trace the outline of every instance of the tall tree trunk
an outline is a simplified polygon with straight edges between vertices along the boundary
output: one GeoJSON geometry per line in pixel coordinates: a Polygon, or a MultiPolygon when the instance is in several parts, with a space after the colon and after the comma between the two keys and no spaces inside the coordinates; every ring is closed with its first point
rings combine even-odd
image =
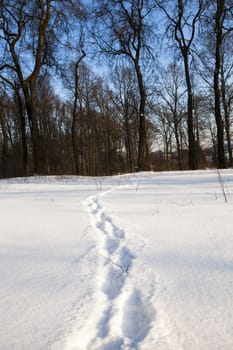
{"type": "Polygon", "coordinates": [[[223,64],[224,66],[224,60],[222,57],[221,66],[221,90],[223,106],[224,112],[225,126],[227,142],[228,149],[229,163],[229,167],[232,167],[233,164],[232,159],[232,153],[231,136],[230,119],[229,106],[226,97],[226,87],[224,73],[223,64]]]}
{"type": "Polygon", "coordinates": [[[221,112],[221,97],[219,80],[221,65],[221,56],[222,34],[222,16],[224,11],[225,1],[223,0],[217,0],[217,8],[215,18],[216,41],[215,56],[214,84],[215,104],[215,117],[217,128],[217,142],[218,160],[218,164],[217,164],[219,168],[226,168],[225,154],[224,145],[224,129],[222,117],[221,112]]]}
{"type": "Polygon", "coordinates": [[[22,166],[23,174],[25,177],[28,173],[28,151],[27,147],[26,130],[26,120],[25,118],[23,105],[19,90],[17,87],[15,91],[16,93],[16,98],[18,109],[20,124],[21,139],[22,145],[22,166]]]}
{"type": "MultiPolygon", "coordinates": [[[[177,150],[178,164],[179,170],[182,170],[183,166],[182,165],[181,148],[180,143],[178,127],[178,124],[175,120],[174,127],[174,131],[176,142],[177,150]]],[[[175,115],[174,119],[176,120],[177,118],[176,112],[175,115]]]]}
{"type": "Polygon", "coordinates": [[[188,53],[188,51],[185,47],[182,53],[184,61],[185,74],[187,89],[188,94],[187,105],[187,115],[188,133],[189,153],[189,170],[193,170],[197,169],[197,159],[195,143],[194,127],[193,122],[193,96],[192,87],[189,68],[188,53]]]}
{"type": "MultiPolygon", "coordinates": [[[[77,104],[77,99],[78,97],[77,88],[75,88],[75,97],[73,105],[72,120],[72,145],[74,158],[76,175],[79,175],[80,171],[79,158],[79,148],[77,131],[78,125],[78,118],[77,109],[78,111],[77,104]]],[[[75,84],[76,86],[76,83],[75,84]]]]}
{"type": "Polygon", "coordinates": [[[30,127],[32,144],[33,151],[34,169],[34,173],[37,174],[43,174],[42,158],[39,131],[37,119],[36,97],[36,90],[35,85],[31,83],[29,88],[28,84],[24,84],[25,105],[28,117],[30,127]]]}
{"type": "Polygon", "coordinates": [[[7,177],[8,173],[8,138],[6,126],[5,118],[2,101],[0,101],[0,121],[2,132],[3,137],[2,152],[3,173],[3,178],[7,177]]]}
{"type": "Polygon", "coordinates": [[[77,134],[78,124],[78,106],[77,106],[79,95],[79,65],[86,55],[85,51],[82,49],[82,54],[76,62],[75,64],[74,71],[75,82],[74,91],[74,95],[72,123],[72,143],[74,159],[75,163],[76,172],[77,176],[80,172],[79,150],[79,142],[77,134]]]}
{"type": "Polygon", "coordinates": [[[133,157],[132,148],[131,138],[130,127],[128,111],[128,107],[127,110],[125,112],[125,116],[124,121],[125,119],[126,136],[126,143],[127,155],[129,167],[130,172],[135,170],[134,167],[133,157]]]}
{"type": "Polygon", "coordinates": [[[135,68],[137,76],[138,83],[140,96],[139,117],[139,133],[138,154],[138,163],[137,161],[138,170],[149,170],[149,158],[147,146],[146,127],[145,109],[146,105],[146,94],[142,76],[139,63],[137,59],[133,62],[135,63],[135,68]]]}

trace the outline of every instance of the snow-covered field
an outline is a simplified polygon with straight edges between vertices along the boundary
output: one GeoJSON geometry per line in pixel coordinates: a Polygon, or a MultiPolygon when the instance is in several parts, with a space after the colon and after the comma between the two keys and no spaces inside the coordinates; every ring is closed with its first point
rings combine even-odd
{"type": "Polygon", "coordinates": [[[60,177],[0,180],[0,350],[125,350],[129,349],[148,350],[233,350],[233,170],[221,171],[221,180],[216,170],[191,172],[141,173],[104,178],[60,177]]]}

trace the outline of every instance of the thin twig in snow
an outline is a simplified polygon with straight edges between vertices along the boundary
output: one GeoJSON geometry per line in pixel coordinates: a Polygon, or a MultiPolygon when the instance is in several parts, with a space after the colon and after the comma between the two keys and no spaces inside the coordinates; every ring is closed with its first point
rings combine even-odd
{"type": "Polygon", "coordinates": [[[222,177],[219,169],[217,169],[218,178],[219,182],[222,192],[225,202],[226,204],[228,201],[227,196],[225,188],[225,185],[223,177],[222,177]]]}

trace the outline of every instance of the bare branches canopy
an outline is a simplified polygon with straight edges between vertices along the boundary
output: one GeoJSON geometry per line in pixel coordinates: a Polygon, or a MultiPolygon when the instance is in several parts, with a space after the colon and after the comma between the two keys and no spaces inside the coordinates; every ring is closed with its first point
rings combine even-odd
{"type": "Polygon", "coordinates": [[[226,167],[232,165],[232,114],[233,92],[232,83],[233,61],[232,43],[233,35],[233,6],[231,0],[164,0],[104,0],[90,1],[22,0],[18,1],[0,0],[0,177],[38,173],[45,174],[75,173],[86,175],[107,175],[127,171],[158,169],[195,169],[206,166],[226,167]]]}

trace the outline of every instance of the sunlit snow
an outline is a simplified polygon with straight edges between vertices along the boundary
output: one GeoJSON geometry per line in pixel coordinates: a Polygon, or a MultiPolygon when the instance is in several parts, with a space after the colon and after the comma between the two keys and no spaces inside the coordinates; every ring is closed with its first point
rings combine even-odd
{"type": "Polygon", "coordinates": [[[98,178],[78,177],[41,177],[0,180],[0,350],[167,350],[233,350],[233,170],[219,171],[209,170],[192,172],[140,173],[98,178]]]}

